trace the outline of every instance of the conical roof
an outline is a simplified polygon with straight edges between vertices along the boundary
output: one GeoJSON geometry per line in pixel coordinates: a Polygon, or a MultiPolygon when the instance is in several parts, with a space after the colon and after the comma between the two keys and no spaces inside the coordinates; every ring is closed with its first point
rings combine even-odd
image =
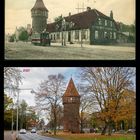
{"type": "Polygon", "coordinates": [[[36,0],[36,2],[34,6],[31,10],[31,11],[34,10],[44,10],[48,11],[48,10],[45,6],[43,2],[43,0],[36,0]]]}
{"type": "Polygon", "coordinates": [[[68,85],[66,90],[63,96],[63,97],[66,96],[64,97],[69,96],[80,96],[75,86],[72,78],[71,78],[68,85]]]}

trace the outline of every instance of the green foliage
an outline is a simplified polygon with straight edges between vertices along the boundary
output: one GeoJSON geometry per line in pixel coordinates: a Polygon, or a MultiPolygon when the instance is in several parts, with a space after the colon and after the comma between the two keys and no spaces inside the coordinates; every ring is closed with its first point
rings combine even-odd
{"type": "Polygon", "coordinates": [[[124,32],[128,32],[135,33],[135,25],[134,24],[128,25],[121,23],[121,31],[124,32]]]}
{"type": "Polygon", "coordinates": [[[11,104],[12,106],[13,101],[12,98],[8,97],[7,94],[4,94],[4,110],[6,110],[11,104]]]}
{"type": "Polygon", "coordinates": [[[62,15],[57,17],[53,20],[56,22],[56,30],[60,31],[62,27],[62,23],[63,19],[62,15]]]}
{"type": "Polygon", "coordinates": [[[26,114],[27,106],[28,106],[25,100],[22,100],[22,101],[19,106],[19,116],[20,124],[20,128],[25,128],[26,126],[26,114]]]}
{"type": "Polygon", "coordinates": [[[62,22],[63,18],[62,15],[57,17],[53,20],[56,22],[62,22]]]}
{"type": "Polygon", "coordinates": [[[19,34],[19,40],[23,41],[27,41],[29,36],[27,31],[26,30],[22,30],[19,34]]]}

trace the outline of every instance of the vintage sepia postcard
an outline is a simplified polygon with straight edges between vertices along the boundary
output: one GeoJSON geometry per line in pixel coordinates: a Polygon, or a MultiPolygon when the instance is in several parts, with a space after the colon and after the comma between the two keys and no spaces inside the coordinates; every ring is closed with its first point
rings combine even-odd
{"type": "Polygon", "coordinates": [[[30,0],[26,1],[16,0],[14,2],[11,0],[5,0],[5,59],[30,60],[135,60],[135,48],[136,50],[135,42],[136,38],[135,31],[135,0],[105,0],[107,1],[99,0],[71,0],[67,1],[63,0],[30,0]]]}

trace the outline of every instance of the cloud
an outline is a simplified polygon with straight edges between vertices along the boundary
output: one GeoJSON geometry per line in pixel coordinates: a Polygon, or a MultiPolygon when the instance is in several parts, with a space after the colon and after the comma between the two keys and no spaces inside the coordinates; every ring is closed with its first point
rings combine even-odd
{"type": "Polygon", "coordinates": [[[48,75],[55,74],[55,75],[59,73],[63,74],[66,78],[66,81],[67,83],[70,78],[71,74],[72,74],[74,78],[75,74],[76,68],[62,67],[45,67],[47,68],[43,67],[20,67],[21,72],[22,70],[22,75],[24,78],[22,81],[22,83],[24,84],[20,85],[20,89],[30,89],[30,90],[21,90],[20,93],[20,99],[25,99],[26,102],[30,105],[35,105],[34,94],[31,94],[31,88],[32,89],[36,91],[39,86],[40,82],[46,80],[48,75]]]}

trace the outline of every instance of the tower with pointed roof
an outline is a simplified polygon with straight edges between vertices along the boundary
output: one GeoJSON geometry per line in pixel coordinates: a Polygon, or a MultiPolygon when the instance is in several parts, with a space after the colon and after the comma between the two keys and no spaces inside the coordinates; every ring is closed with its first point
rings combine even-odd
{"type": "Polygon", "coordinates": [[[36,2],[34,6],[31,10],[32,22],[32,26],[33,32],[37,32],[39,33],[45,30],[47,25],[48,11],[44,4],[42,0],[36,0],[36,2]]]}
{"type": "Polygon", "coordinates": [[[80,100],[80,96],[75,86],[72,78],[71,78],[68,85],[66,90],[62,98],[63,99],[64,111],[64,124],[63,122],[64,127],[64,131],[75,133],[79,133],[80,130],[79,125],[79,112],[80,100]]]}

